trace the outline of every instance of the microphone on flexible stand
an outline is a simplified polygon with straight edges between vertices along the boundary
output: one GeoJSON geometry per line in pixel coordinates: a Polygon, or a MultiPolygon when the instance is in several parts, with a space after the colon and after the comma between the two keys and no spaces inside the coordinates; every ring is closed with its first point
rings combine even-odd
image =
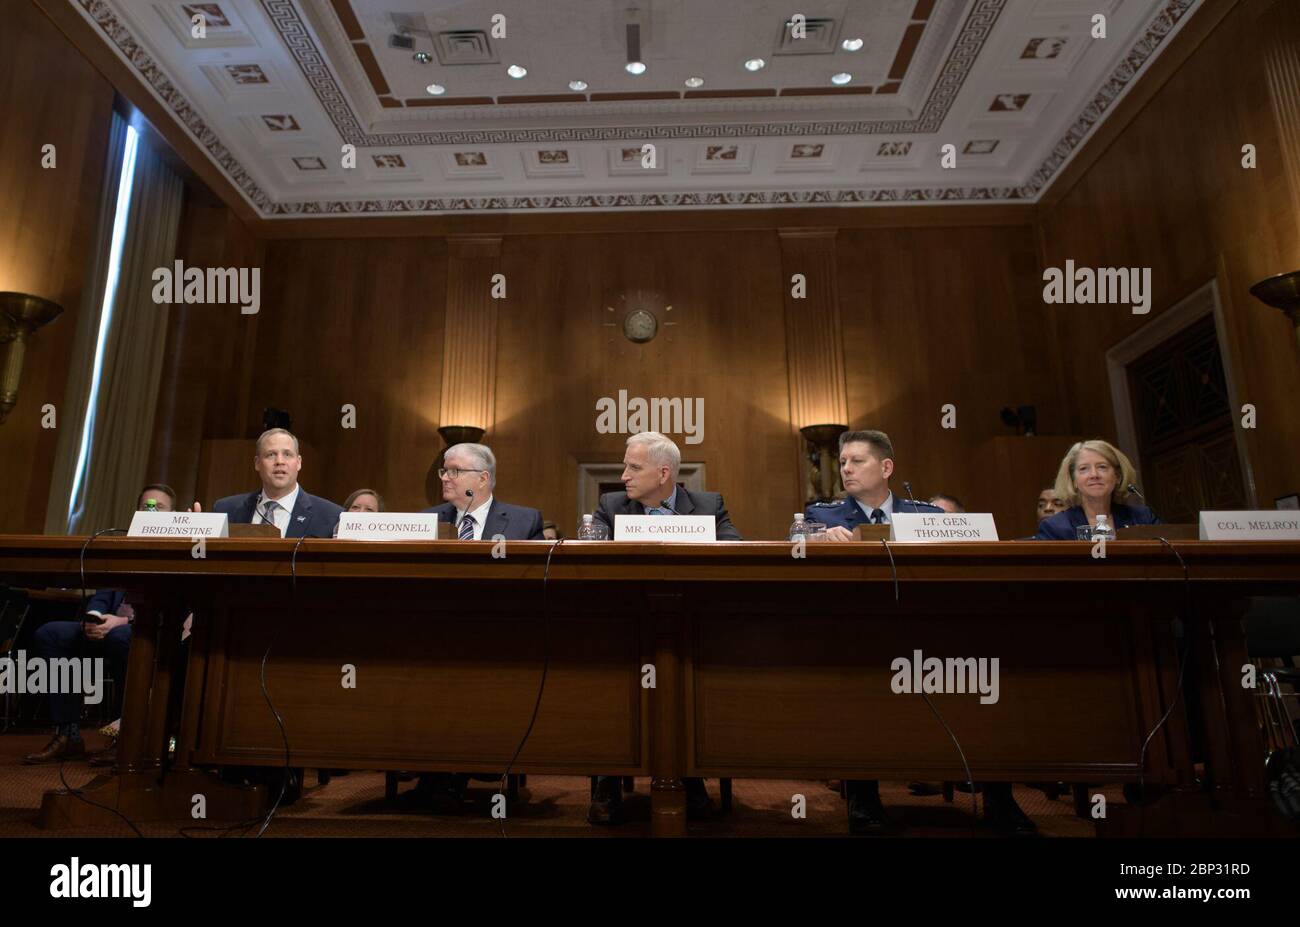
{"type": "Polygon", "coordinates": [[[1127,490],[1131,495],[1135,495],[1142,500],[1143,504],[1152,512],[1153,517],[1158,517],[1142,493],[1135,484],[1130,482],[1126,485],[1127,490]]]}
{"type": "Polygon", "coordinates": [[[914,507],[919,506],[913,496],[913,491],[910,482],[905,480],[903,483],[905,489],[908,495],[908,499],[914,507]]]}

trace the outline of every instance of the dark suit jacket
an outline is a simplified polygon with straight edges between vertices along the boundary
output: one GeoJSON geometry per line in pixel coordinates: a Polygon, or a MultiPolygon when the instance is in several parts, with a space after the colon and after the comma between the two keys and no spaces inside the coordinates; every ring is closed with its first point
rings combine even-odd
{"type": "MultiPolygon", "coordinates": [[[[285,534],[285,538],[299,538],[303,537],[332,538],[340,515],[343,511],[342,507],[324,498],[313,496],[300,487],[299,493],[285,534]]],[[[261,494],[260,490],[249,494],[231,496],[220,499],[213,505],[213,511],[228,514],[230,523],[241,524],[251,524],[256,513],[256,507],[261,494]]]]}
{"type": "MultiPolygon", "coordinates": [[[[541,511],[531,508],[504,503],[493,497],[484,522],[483,540],[490,540],[499,534],[507,540],[544,540],[541,511]]],[[[456,508],[450,501],[425,509],[424,513],[437,513],[440,521],[447,521],[455,526],[458,515],[456,508]]]]}
{"type": "MultiPolygon", "coordinates": [[[[731,522],[720,493],[706,492],[690,492],[681,484],[677,484],[676,511],[682,515],[714,515],[716,523],[716,540],[744,540],[731,522]]],[[[606,525],[610,538],[614,536],[614,519],[616,515],[646,515],[646,508],[640,503],[629,499],[625,491],[602,494],[594,519],[606,525]]]]}
{"type": "MultiPolygon", "coordinates": [[[[870,524],[870,520],[852,497],[846,499],[823,503],[814,503],[806,507],[804,515],[806,520],[820,522],[830,527],[839,526],[844,527],[851,531],[859,525],[870,524]]],[[[928,503],[919,502],[914,503],[895,495],[893,501],[893,512],[898,513],[942,513],[942,509],[928,503]]]]}
{"type": "MultiPolygon", "coordinates": [[[[1088,524],[1087,516],[1081,506],[1075,506],[1040,521],[1034,539],[1041,540],[1076,540],[1076,527],[1088,524]]],[[[1136,525],[1160,524],[1159,520],[1151,510],[1142,506],[1132,506],[1117,503],[1112,505],[1112,522],[1115,529],[1136,525]]]]}
{"type": "Polygon", "coordinates": [[[125,591],[116,589],[99,589],[87,604],[86,612],[95,611],[104,616],[115,615],[125,598],[125,591]]]}

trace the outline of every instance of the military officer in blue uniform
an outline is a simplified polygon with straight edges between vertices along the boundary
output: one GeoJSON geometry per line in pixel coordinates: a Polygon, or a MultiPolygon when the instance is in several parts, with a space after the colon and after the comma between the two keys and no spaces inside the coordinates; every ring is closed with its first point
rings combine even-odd
{"type": "MultiPolygon", "coordinates": [[[[893,444],[887,434],[879,430],[846,431],[839,438],[839,462],[842,481],[847,496],[844,500],[808,505],[805,511],[805,520],[824,523],[828,526],[826,536],[828,541],[850,541],[855,527],[864,524],[889,524],[893,513],[943,513],[942,509],[932,504],[897,498],[890,489],[889,481],[895,469],[893,444]]],[[[848,780],[846,786],[850,832],[880,834],[889,831],[879,796],[879,782],[874,780],[848,780]]],[[[999,830],[1022,834],[1036,832],[1036,827],[1013,800],[1010,783],[985,783],[985,815],[999,830]]]]}

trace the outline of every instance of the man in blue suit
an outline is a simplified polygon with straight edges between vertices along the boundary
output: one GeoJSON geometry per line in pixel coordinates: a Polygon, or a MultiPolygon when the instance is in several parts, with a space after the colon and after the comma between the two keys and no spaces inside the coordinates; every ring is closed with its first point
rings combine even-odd
{"type": "Polygon", "coordinates": [[[297,438],[286,429],[274,428],[264,432],[257,440],[254,467],[262,482],[262,489],[248,494],[224,497],[214,504],[213,511],[227,514],[232,524],[272,524],[284,538],[331,538],[334,534],[342,508],[329,500],[309,494],[297,483],[302,462],[297,438]]]}
{"type": "MultiPolygon", "coordinates": [[[[124,687],[134,616],[134,611],[123,590],[101,589],[88,601],[85,614],[75,621],[50,621],[40,626],[33,635],[33,648],[37,657],[50,661],[103,655],[108,661],[111,678],[124,687]]],[[[78,693],[52,693],[49,698],[51,720],[55,729],[52,739],[42,750],[25,756],[21,762],[30,766],[84,758],[86,754],[79,727],[82,710],[82,696],[78,693]]],[[[137,500],[137,510],[147,510],[152,502],[156,511],[169,512],[175,510],[175,491],[165,484],[152,484],[143,490],[137,500]]],[[[116,751],[111,748],[91,758],[92,765],[112,765],[116,751]]]]}
{"type": "Polygon", "coordinates": [[[427,513],[437,513],[440,521],[447,521],[454,526],[457,538],[461,540],[544,540],[542,515],[538,509],[508,504],[495,499],[496,459],[490,448],[482,444],[462,443],[448,448],[444,455],[443,467],[438,470],[444,503],[423,510],[427,513]]]}
{"type": "MultiPolygon", "coordinates": [[[[542,515],[537,509],[500,502],[494,498],[497,462],[489,446],[475,443],[463,443],[450,446],[443,455],[443,465],[438,471],[444,502],[422,511],[437,514],[440,522],[446,521],[452,525],[458,540],[544,540],[542,515]]],[[[402,797],[403,803],[420,807],[432,805],[435,810],[455,813],[462,806],[469,779],[492,780],[499,778],[485,773],[457,774],[441,772],[421,774],[416,788],[402,797]]]]}
{"type": "MultiPolygon", "coordinates": [[[[882,430],[846,431],[839,439],[841,478],[848,497],[844,500],[810,505],[805,509],[805,519],[827,524],[827,539],[831,541],[849,541],[856,526],[863,524],[889,524],[893,513],[943,513],[943,509],[931,504],[895,498],[888,485],[895,468],[894,450],[890,438],[882,430]]],[[[879,782],[874,780],[850,780],[845,783],[851,833],[885,834],[888,828],[879,795],[879,782]]],[[[1001,830],[1017,833],[1032,833],[1037,829],[1014,801],[1010,783],[984,783],[986,817],[1001,830]]]]}

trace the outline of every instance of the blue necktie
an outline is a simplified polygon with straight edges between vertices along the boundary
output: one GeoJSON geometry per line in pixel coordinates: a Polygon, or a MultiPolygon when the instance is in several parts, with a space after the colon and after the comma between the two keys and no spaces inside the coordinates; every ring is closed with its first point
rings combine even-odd
{"type": "Polygon", "coordinates": [[[271,500],[267,500],[261,513],[263,521],[262,523],[278,528],[275,523],[274,514],[275,510],[279,507],[277,502],[271,500]]]}
{"type": "Polygon", "coordinates": [[[472,540],[475,526],[475,521],[471,515],[467,513],[462,519],[458,531],[458,540],[472,540]]]}
{"type": "Polygon", "coordinates": [[[885,524],[885,514],[881,508],[875,508],[871,514],[871,522],[874,524],[885,524]]]}

